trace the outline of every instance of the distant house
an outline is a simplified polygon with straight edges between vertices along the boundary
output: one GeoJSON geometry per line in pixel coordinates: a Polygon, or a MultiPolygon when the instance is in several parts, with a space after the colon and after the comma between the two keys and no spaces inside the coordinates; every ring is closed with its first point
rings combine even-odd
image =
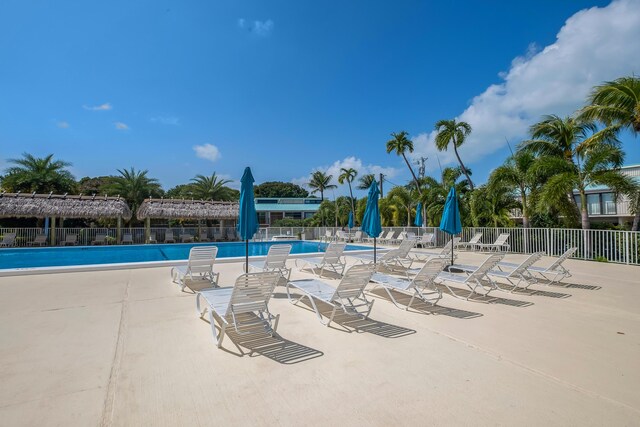
{"type": "Polygon", "coordinates": [[[259,222],[261,226],[270,226],[275,222],[281,219],[304,219],[312,217],[318,210],[322,200],[318,198],[280,198],[256,197],[255,202],[256,210],[258,214],[259,222]]]}
{"type": "MultiPolygon", "coordinates": [[[[593,186],[587,188],[587,208],[591,222],[605,222],[616,223],[621,225],[633,222],[634,214],[631,213],[630,205],[630,201],[625,195],[618,195],[617,200],[615,194],[610,188],[603,186],[593,186]]],[[[640,165],[623,166],[620,171],[624,174],[633,178],[640,184],[640,165]]],[[[517,221],[521,222],[521,211],[517,209],[512,212],[513,218],[517,221]]],[[[574,190],[574,195],[577,205],[580,206],[580,197],[578,192],[574,190]]]]}

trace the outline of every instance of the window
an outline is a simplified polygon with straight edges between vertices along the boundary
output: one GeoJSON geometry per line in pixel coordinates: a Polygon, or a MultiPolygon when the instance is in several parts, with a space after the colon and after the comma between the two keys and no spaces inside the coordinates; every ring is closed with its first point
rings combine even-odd
{"type": "Polygon", "coordinates": [[[588,194],[587,197],[587,203],[588,213],[591,215],[600,215],[601,213],[600,198],[600,194],[588,194]]]}
{"type": "Polygon", "coordinates": [[[614,193],[605,193],[601,195],[602,199],[602,203],[604,214],[609,215],[615,215],[617,212],[616,201],[614,193]]]}

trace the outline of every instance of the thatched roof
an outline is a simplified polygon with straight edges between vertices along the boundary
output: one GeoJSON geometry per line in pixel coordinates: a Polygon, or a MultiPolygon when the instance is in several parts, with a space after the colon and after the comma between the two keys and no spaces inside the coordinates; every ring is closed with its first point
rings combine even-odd
{"type": "Polygon", "coordinates": [[[2,192],[0,196],[0,217],[33,217],[40,218],[51,217],[74,218],[114,218],[121,217],[126,220],[131,219],[131,212],[125,200],[119,197],[68,195],[8,193],[2,192]]]}
{"type": "Polygon", "coordinates": [[[176,219],[204,219],[227,220],[237,219],[239,212],[239,202],[206,201],[171,199],[146,199],[140,206],[137,211],[137,219],[153,218],[176,219]]]}

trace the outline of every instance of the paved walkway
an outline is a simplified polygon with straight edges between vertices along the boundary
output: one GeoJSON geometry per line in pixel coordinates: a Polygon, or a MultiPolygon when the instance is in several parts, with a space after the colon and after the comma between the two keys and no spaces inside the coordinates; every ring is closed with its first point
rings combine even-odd
{"type": "MultiPolygon", "coordinates": [[[[256,425],[640,425],[640,267],[569,260],[573,283],[588,286],[556,287],[534,286],[540,292],[532,295],[497,292],[498,299],[486,304],[458,300],[446,294],[437,307],[417,306],[418,310],[402,311],[378,294],[370,319],[323,327],[309,309],[288,304],[283,287],[279,287],[271,305],[272,312],[282,314],[278,337],[240,343],[244,356],[229,338],[220,350],[213,345],[209,324],[195,314],[194,294],[181,292],[170,281],[168,268],[54,274],[0,278],[0,425],[13,426],[100,426],[256,425]]],[[[240,264],[220,265],[221,284],[231,284],[242,268],[240,264]]],[[[478,264],[482,255],[463,254],[459,261],[478,264]]],[[[309,276],[294,271],[293,278],[309,276]]]]}

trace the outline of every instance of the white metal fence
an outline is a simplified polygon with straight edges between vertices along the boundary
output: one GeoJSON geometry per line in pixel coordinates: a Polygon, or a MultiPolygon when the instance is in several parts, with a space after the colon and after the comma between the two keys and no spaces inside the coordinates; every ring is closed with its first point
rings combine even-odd
{"type": "MultiPolygon", "coordinates": [[[[502,233],[509,233],[510,252],[519,253],[543,252],[551,256],[558,256],[570,247],[578,247],[575,258],[640,265],[640,232],[605,230],[559,229],[539,228],[494,228],[486,227],[476,228],[463,228],[461,235],[463,241],[467,241],[476,233],[483,233],[482,242],[491,243],[502,233]]],[[[165,242],[168,230],[173,231],[174,240],[179,243],[183,237],[188,238],[192,237],[194,241],[229,241],[238,240],[234,228],[204,227],[151,227],[150,232],[158,243],[165,242]]],[[[335,235],[336,227],[272,227],[260,229],[254,240],[271,240],[275,237],[297,239],[316,240],[323,237],[328,229],[335,235]]],[[[76,234],[78,245],[91,245],[96,239],[96,235],[107,235],[107,244],[117,244],[117,228],[59,228],[55,230],[55,245],[60,245],[68,235],[76,234]]],[[[21,247],[30,246],[37,235],[45,234],[45,230],[38,228],[0,228],[0,238],[8,233],[16,233],[14,246],[21,247]]],[[[437,245],[442,246],[447,242],[450,236],[436,228],[398,227],[384,227],[383,233],[393,230],[398,234],[402,231],[413,232],[420,235],[426,233],[435,233],[437,245]]],[[[134,244],[141,244],[148,242],[145,227],[121,229],[120,240],[129,233],[134,244]]],[[[47,235],[47,244],[52,244],[51,236],[47,235]]]]}

